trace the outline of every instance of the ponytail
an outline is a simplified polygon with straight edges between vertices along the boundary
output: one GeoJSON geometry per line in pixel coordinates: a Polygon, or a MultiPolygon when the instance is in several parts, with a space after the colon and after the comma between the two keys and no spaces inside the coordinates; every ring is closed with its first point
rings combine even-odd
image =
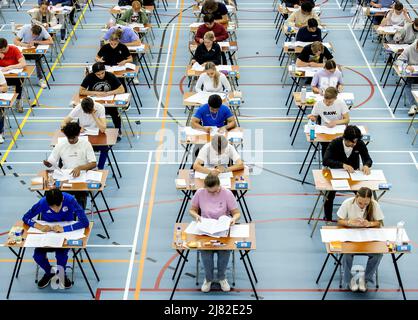
{"type": "Polygon", "coordinates": [[[375,221],[374,216],[374,208],[373,195],[372,190],[366,187],[362,187],[357,191],[356,196],[354,200],[355,202],[357,197],[366,198],[370,198],[371,201],[370,201],[369,205],[365,208],[366,215],[365,219],[369,221],[375,221]]]}
{"type": "Polygon", "coordinates": [[[217,71],[216,66],[213,62],[210,61],[205,64],[205,71],[209,70],[213,70],[215,74],[214,73],[213,84],[214,88],[217,88],[219,86],[220,78],[220,73],[217,71]]]}

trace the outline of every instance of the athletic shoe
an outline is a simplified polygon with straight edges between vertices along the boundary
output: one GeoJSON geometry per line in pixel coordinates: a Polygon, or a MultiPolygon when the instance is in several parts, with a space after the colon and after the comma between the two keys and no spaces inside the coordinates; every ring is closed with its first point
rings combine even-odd
{"type": "Polygon", "coordinates": [[[40,79],[38,83],[38,86],[42,88],[46,88],[47,86],[46,81],[44,79],[40,79]]]}
{"type": "Polygon", "coordinates": [[[73,283],[67,276],[68,275],[65,275],[64,284],[65,289],[68,289],[72,287],[73,283]]]}
{"type": "Polygon", "coordinates": [[[51,279],[53,278],[55,274],[50,273],[48,274],[45,273],[43,277],[38,281],[38,288],[42,289],[46,287],[50,284],[51,279]]]}
{"type": "Polygon", "coordinates": [[[60,44],[65,44],[66,40],[65,39],[61,39],[60,42],[60,44]]]}
{"type": "Polygon", "coordinates": [[[201,288],[201,291],[207,293],[205,292],[209,292],[211,290],[211,286],[212,282],[210,282],[206,281],[206,278],[201,288]]]}
{"type": "Polygon", "coordinates": [[[22,104],[21,98],[20,100],[19,98],[16,102],[16,111],[19,113],[23,113],[24,111],[22,104]]]}
{"type": "Polygon", "coordinates": [[[416,107],[417,109],[416,105],[412,105],[409,110],[408,113],[409,116],[413,116],[416,112],[416,107]]]}
{"type": "Polygon", "coordinates": [[[139,85],[140,84],[138,79],[136,77],[135,79],[134,77],[133,82],[135,85],[139,85]]]}
{"type": "Polygon", "coordinates": [[[360,276],[358,283],[358,288],[360,292],[366,292],[367,290],[367,286],[364,276],[360,276]]]}
{"type": "Polygon", "coordinates": [[[222,291],[227,292],[229,292],[231,289],[229,284],[227,280],[228,279],[222,279],[224,280],[220,280],[219,283],[221,287],[222,291]]]}
{"type": "Polygon", "coordinates": [[[359,289],[358,282],[357,284],[357,279],[356,277],[352,277],[351,282],[350,280],[350,284],[349,286],[351,291],[354,292],[358,291],[359,289]]]}
{"type": "Polygon", "coordinates": [[[4,139],[2,134],[0,134],[0,144],[3,144],[4,143],[4,139]]]}

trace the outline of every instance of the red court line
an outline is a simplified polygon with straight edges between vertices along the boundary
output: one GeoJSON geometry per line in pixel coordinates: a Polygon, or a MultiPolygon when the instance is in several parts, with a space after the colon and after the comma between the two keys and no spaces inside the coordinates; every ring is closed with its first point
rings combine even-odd
{"type": "Polygon", "coordinates": [[[176,253],[170,258],[162,268],[159,273],[156,280],[154,287],[154,289],[158,289],[159,288],[162,277],[166,270],[168,268],[178,255],[178,253],[176,253]]]}
{"type": "Polygon", "coordinates": [[[358,108],[362,105],[363,105],[369,101],[373,96],[375,91],[374,84],[362,73],[351,68],[347,67],[344,68],[350,70],[353,72],[359,75],[367,81],[369,85],[371,91],[369,95],[366,100],[357,105],[352,107],[353,108],[358,108]]]}

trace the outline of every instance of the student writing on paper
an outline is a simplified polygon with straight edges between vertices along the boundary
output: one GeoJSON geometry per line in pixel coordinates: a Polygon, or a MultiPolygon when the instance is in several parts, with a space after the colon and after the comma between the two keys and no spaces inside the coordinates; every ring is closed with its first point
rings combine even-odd
{"type": "Polygon", "coordinates": [[[289,17],[286,22],[288,26],[294,26],[299,28],[304,27],[307,25],[308,20],[312,18],[318,21],[318,25],[320,24],[320,20],[316,13],[313,10],[313,9],[315,5],[313,3],[309,2],[305,2],[301,4],[300,9],[293,12],[289,17]]]}
{"type": "Polygon", "coordinates": [[[194,53],[193,57],[191,61],[191,65],[197,62],[202,65],[210,61],[217,65],[221,65],[221,49],[218,43],[215,42],[215,34],[211,31],[205,34],[203,39],[203,43],[199,44],[196,49],[194,53]]]}
{"type": "Polygon", "coordinates": [[[128,25],[133,23],[144,24],[148,24],[149,20],[147,15],[140,2],[136,0],[132,2],[132,8],[125,11],[123,15],[117,20],[117,23],[123,25],[128,25]]]}
{"type": "MultiPolygon", "coordinates": [[[[53,40],[51,36],[44,27],[37,25],[31,25],[29,24],[22,27],[18,32],[14,39],[14,43],[16,46],[27,47],[31,47],[39,45],[53,45],[53,40]]],[[[38,80],[38,85],[42,88],[46,88],[47,86],[46,82],[43,78],[42,68],[41,61],[37,55],[26,55],[26,60],[35,60],[36,70],[38,80]]]]}
{"type": "Polygon", "coordinates": [[[96,62],[101,62],[106,65],[113,66],[117,65],[119,66],[123,66],[127,63],[132,63],[133,59],[127,46],[120,41],[122,33],[122,29],[117,29],[109,38],[109,42],[101,47],[99,51],[96,56],[96,62]]]}
{"type": "MultiPolygon", "coordinates": [[[[370,6],[374,8],[390,8],[393,6],[394,2],[394,0],[371,0],[370,2],[370,6]]],[[[383,19],[383,16],[379,15],[374,15],[373,18],[373,24],[375,25],[379,25],[383,19]]]]}
{"type": "Polygon", "coordinates": [[[216,66],[213,62],[207,62],[205,65],[205,72],[200,75],[196,84],[195,90],[198,92],[204,91],[207,92],[222,92],[224,91],[231,92],[231,86],[227,78],[224,73],[217,71],[216,66]]]}
{"type": "MultiPolygon", "coordinates": [[[[325,91],[324,95],[324,99],[316,102],[314,106],[310,115],[308,115],[308,119],[316,122],[320,119],[321,124],[331,128],[335,127],[337,125],[344,125],[349,123],[350,119],[348,106],[346,104],[343,100],[337,98],[338,93],[336,88],[332,87],[328,87],[325,91]]],[[[323,157],[329,144],[328,142],[321,142],[322,150],[323,157]]]]}
{"type": "Polygon", "coordinates": [[[228,11],[226,5],[223,3],[218,2],[215,0],[205,0],[202,5],[201,14],[205,15],[208,14],[212,14],[217,21],[218,23],[227,24],[229,19],[228,16],[228,11]]]}
{"type": "MultiPolygon", "coordinates": [[[[99,103],[95,102],[90,98],[86,96],[81,102],[81,103],[74,108],[67,117],[65,117],[60,127],[63,128],[69,123],[77,119],[78,122],[81,128],[81,132],[83,132],[84,128],[89,129],[99,129],[100,133],[105,133],[106,129],[106,122],[105,107],[99,103]]],[[[93,150],[100,151],[100,155],[98,165],[98,169],[103,169],[107,158],[109,147],[105,146],[96,146],[93,150]]]]}
{"type": "Polygon", "coordinates": [[[305,42],[309,42],[322,41],[322,33],[320,28],[318,28],[318,21],[314,18],[310,18],[307,22],[307,26],[301,27],[298,31],[296,37],[296,41],[305,42]]]}
{"type": "Polygon", "coordinates": [[[387,12],[387,13],[380,24],[380,26],[402,26],[406,24],[407,23],[411,23],[412,21],[407,11],[402,3],[397,1],[391,9],[391,10],[387,12]]]}
{"type": "Polygon", "coordinates": [[[321,42],[317,41],[304,47],[301,52],[296,61],[296,66],[301,67],[324,67],[325,64],[324,61],[333,59],[333,56],[327,47],[325,47],[321,42]]]}
{"type": "MultiPolygon", "coordinates": [[[[40,25],[46,28],[52,27],[56,26],[58,22],[55,13],[50,10],[48,1],[44,0],[39,4],[39,9],[34,11],[31,15],[32,17],[32,23],[40,25]]],[[[65,20],[62,14],[57,15],[61,25],[60,35],[61,39],[61,43],[65,43],[66,31],[65,24],[65,20]]]]}
{"type": "Polygon", "coordinates": [[[123,45],[124,44],[129,47],[130,46],[139,46],[142,44],[138,35],[131,27],[127,26],[112,26],[114,27],[110,27],[103,37],[104,41],[109,41],[110,38],[113,33],[117,30],[121,30],[120,41],[123,45]]]}
{"type": "MultiPolygon", "coordinates": [[[[26,61],[23,55],[17,47],[9,44],[5,38],[0,38],[0,70],[4,72],[9,70],[16,69],[20,69],[26,67],[26,61]]],[[[15,87],[16,93],[18,94],[16,104],[16,109],[18,113],[23,113],[23,108],[21,99],[22,93],[22,84],[19,78],[7,78],[7,84],[15,87]]]]}
{"type": "MultiPolygon", "coordinates": [[[[360,129],[356,126],[348,125],[345,130],[343,136],[335,139],[330,143],[325,152],[323,159],[323,165],[332,169],[344,169],[351,173],[360,168],[360,157],[363,165],[362,170],[364,174],[370,174],[370,169],[373,162],[370,156],[366,145],[362,140],[362,135],[360,129]]],[[[335,191],[330,191],[324,205],[325,218],[328,222],[332,220],[333,203],[335,198],[335,191]]]]}
{"type": "MultiPolygon", "coordinates": [[[[56,145],[48,159],[43,161],[44,165],[48,167],[58,167],[61,159],[63,169],[72,169],[71,174],[75,177],[80,176],[80,171],[85,170],[93,170],[96,166],[96,159],[93,148],[89,141],[79,139],[81,128],[78,123],[69,122],[62,130],[67,138],[67,141],[61,142],[56,145]]],[[[75,192],[75,196],[84,209],[86,206],[87,192],[75,192]]]]}
{"type": "MultiPolygon", "coordinates": [[[[89,221],[84,211],[77,202],[73,196],[67,193],[62,193],[59,189],[54,189],[45,192],[45,196],[40,200],[24,215],[22,219],[25,224],[29,226],[45,232],[52,232],[61,233],[89,227],[89,221]],[[65,227],[58,225],[50,226],[38,224],[32,219],[40,215],[41,220],[48,222],[53,222],[74,221],[77,219],[79,220],[73,224],[65,227]]],[[[55,252],[58,266],[62,267],[65,273],[68,257],[68,253],[70,249],[54,248],[49,249],[45,248],[35,248],[33,257],[36,263],[44,270],[45,274],[37,284],[39,288],[44,288],[48,286],[51,280],[54,275],[51,271],[51,266],[47,257],[47,252],[55,252]]],[[[67,289],[71,287],[72,283],[69,278],[65,275],[64,285],[67,289]]]]}
{"type": "MultiPolygon", "coordinates": [[[[0,144],[4,143],[3,133],[4,131],[4,110],[2,107],[0,110],[0,144]]],[[[7,92],[8,88],[6,80],[2,72],[0,70],[0,92],[2,93],[7,92]]]]}
{"type": "MultiPolygon", "coordinates": [[[[369,188],[363,187],[358,190],[356,196],[345,200],[340,207],[337,213],[339,225],[348,228],[378,228],[382,226],[384,217],[379,205],[378,202],[372,199],[373,196],[372,192],[369,188]]],[[[363,292],[367,291],[367,283],[372,281],[383,255],[381,254],[367,254],[368,258],[365,274],[365,279],[361,277],[358,279],[351,276],[351,267],[352,269],[354,254],[344,254],[342,261],[343,268],[344,286],[347,287],[353,291],[359,290],[363,292]]]]}
{"type": "MultiPolygon", "coordinates": [[[[98,97],[125,93],[125,89],[121,83],[115,75],[109,72],[105,71],[105,65],[100,62],[96,62],[92,67],[92,73],[87,74],[80,86],[79,93],[82,96],[93,96],[98,97]]],[[[119,141],[122,135],[121,126],[121,120],[120,116],[116,107],[105,107],[106,114],[110,115],[114,124],[115,128],[119,129],[119,141]]]]}
{"type": "Polygon", "coordinates": [[[209,97],[207,104],[200,106],[192,118],[191,124],[192,128],[204,131],[208,133],[211,131],[211,127],[218,127],[218,133],[225,133],[226,131],[234,129],[236,125],[235,119],[232,113],[228,107],[222,104],[222,99],[219,95],[215,94],[209,97]]]}
{"type": "Polygon", "coordinates": [[[211,174],[217,176],[222,173],[227,172],[232,172],[242,170],[244,169],[244,164],[234,146],[229,143],[225,136],[221,135],[215,135],[210,142],[206,144],[201,148],[195,161],[193,167],[194,170],[207,174],[211,174]],[[228,165],[232,163],[231,167],[228,165]]]}
{"type": "Polygon", "coordinates": [[[320,70],[315,73],[311,83],[312,90],[315,94],[319,94],[324,95],[325,90],[329,87],[333,87],[337,89],[339,93],[343,91],[343,83],[342,74],[340,70],[338,70],[335,60],[326,60],[323,70],[320,70]]]}
{"type": "MultiPolygon", "coordinates": [[[[193,197],[190,211],[190,215],[199,223],[201,217],[206,218],[217,219],[224,215],[232,215],[231,225],[233,225],[240,219],[240,212],[235,198],[233,194],[230,190],[221,187],[219,177],[209,174],[204,181],[204,188],[198,190],[193,197]]],[[[230,255],[230,250],[200,250],[205,271],[205,280],[201,288],[202,293],[211,291],[211,285],[214,280],[214,255],[217,254],[217,263],[218,281],[221,287],[224,292],[230,291],[230,287],[226,278],[226,271],[230,255]]]]}

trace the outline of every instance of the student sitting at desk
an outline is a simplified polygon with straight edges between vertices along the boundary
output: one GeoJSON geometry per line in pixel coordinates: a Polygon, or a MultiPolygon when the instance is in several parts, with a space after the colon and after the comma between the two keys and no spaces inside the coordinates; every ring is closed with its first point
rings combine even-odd
{"type": "Polygon", "coordinates": [[[197,111],[193,116],[191,122],[192,128],[204,131],[210,134],[211,127],[215,127],[219,128],[217,133],[223,133],[230,130],[234,129],[236,125],[235,119],[232,113],[228,107],[222,104],[222,99],[218,94],[213,94],[208,98],[208,103],[203,105],[199,107],[197,111]]]}
{"type": "MultiPolygon", "coordinates": [[[[110,95],[121,94],[125,92],[124,87],[115,75],[109,72],[105,71],[105,65],[100,62],[96,62],[92,67],[92,73],[89,73],[84,79],[80,87],[79,94],[83,96],[92,96],[101,97],[110,95]]],[[[118,111],[116,107],[105,107],[106,114],[110,115],[114,124],[115,128],[119,129],[119,141],[122,135],[121,126],[121,119],[119,115],[118,111]]]]}
{"type": "MultiPolygon", "coordinates": [[[[69,14],[69,19],[71,24],[74,25],[77,23],[74,20],[75,11],[74,4],[75,3],[77,7],[78,5],[76,0],[49,0],[49,3],[54,6],[68,6],[73,7],[69,14]]],[[[38,5],[39,5],[45,0],[38,0],[38,5]]]]}
{"type": "MultiPolygon", "coordinates": [[[[76,106],[74,108],[67,117],[65,117],[61,125],[62,129],[69,123],[76,120],[81,128],[81,132],[85,131],[85,129],[99,129],[99,132],[105,133],[106,129],[106,121],[105,108],[102,104],[95,102],[90,98],[86,97],[76,106]]],[[[100,155],[98,165],[98,169],[103,169],[107,158],[108,150],[108,146],[101,146],[99,147],[94,147],[95,150],[100,151],[100,155]]]]}
{"type": "MultiPolygon", "coordinates": [[[[317,122],[319,116],[321,124],[331,128],[337,125],[345,125],[349,123],[350,119],[349,112],[349,108],[343,100],[337,98],[338,92],[336,88],[332,87],[328,87],[325,91],[323,100],[317,101],[314,106],[310,115],[308,115],[308,119],[317,122]]],[[[324,156],[326,150],[329,144],[328,142],[321,142],[322,150],[322,156],[324,156]]]]}
{"type": "MultiPolygon", "coordinates": [[[[368,152],[367,146],[362,140],[362,135],[360,129],[356,126],[348,125],[345,130],[342,137],[339,137],[333,140],[326,149],[323,159],[323,165],[332,169],[344,169],[350,173],[360,169],[360,157],[363,165],[362,172],[367,175],[370,174],[370,169],[373,162],[368,152]]],[[[325,218],[328,222],[332,220],[333,203],[335,198],[336,192],[334,191],[329,192],[324,205],[325,218]]]]}
{"type": "MultiPolygon", "coordinates": [[[[370,2],[370,6],[374,8],[391,8],[394,2],[394,0],[371,0],[370,2]]],[[[382,16],[375,16],[377,15],[373,16],[373,24],[377,25],[380,24],[384,17],[382,16]]]]}
{"type": "Polygon", "coordinates": [[[325,47],[320,41],[316,41],[311,44],[305,46],[302,50],[296,61],[296,67],[324,67],[325,63],[324,64],[324,59],[329,60],[333,59],[333,55],[330,52],[327,47],[325,47]]]}
{"type": "Polygon", "coordinates": [[[313,12],[313,9],[314,5],[310,2],[306,2],[301,5],[300,10],[294,11],[289,17],[286,22],[288,26],[294,26],[298,28],[302,27],[307,26],[308,20],[312,18],[318,21],[318,25],[320,24],[320,20],[316,13],[313,12]]]}
{"type": "Polygon", "coordinates": [[[236,150],[234,146],[230,144],[225,136],[221,135],[215,135],[210,142],[205,144],[200,150],[196,159],[193,165],[193,169],[201,173],[210,174],[217,176],[221,173],[239,171],[244,169],[244,165],[239,154],[236,150]],[[229,166],[231,160],[233,164],[229,166]]]}
{"type": "Polygon", "coordinates": [[[31,14],[32,18],[31,22],[34,24],[37,24],[44,27],[45,28],[53,27],[57,25],[57,19],[55,15],[52,11],[49,10],[49,5],[48,1],[42,1],[40,5],[39,4],[39,9],[36,10],[31,14]]]}
{"type": "MultiPolygon", "coordinates": [[[[16,46],[9,45],[6,39],[0,37],[0,70],[4,72],[9,70],[16,69],[20,69],[26,67],[26,62],[24,56],[16,46]]],[[[24,112],[21,99],[22,93],[22,83],[19,78],[7,78],[7,84],[11,86],[15,86],[17,95],[18,93],[16,104],[15,102],[17,112],[22,113],[24,112]]]]}
{"type": "Polygon", "coordinates": [[[211,31],[205,34],[203,43],[197,46],[196,50],[191,61],[192,66],[196,62],[202,65],[210,61],[217,65],[221,65],[221,49],[219,45],[215,41],[215,34],[211,31]]]}
{"type": "MultiPolygon", "coordinates": [[[[190,214],[196,221],[200,221],[201,217],[204,218],[218,219],[224,215],[232,215],[231,225],[233,225],[240,219],[240,212],[235,198],[233,194],[230,190],[221,187],[219,177],[209,174],[204,181],[204,188],[197,190],[192,199],[190,214]]],[[[226,292],[230,291],[230,286],[226,278],[226,271],[230,255],[230,250],[201,250],[200,252],[205,271],[205,280],[201,288],[202,293],[211,291],[211,285],[214,280],[214,258],[215,252],[218,256],[217,263],[218,280],[221,287],[222,291],[226,292]]]]}
{"type": "Polygon", "coordinates": [[[324,95],[325,90],[329,87],[337,88],[338,92],[342,92],[343,88],[342,73],[337,68],[337,63],[333,60],[327,60],[324,65],[324,69],[316,72],[312,80],[311,85],[312,89],[315,94],[319,94],[324,95]]]}
{"type": "Polygon", "coordinates": [[[322,41],[322,36],[321,29],[318,28],[318,23],[316,19],[312,18],[310,18],[307,22],[307,26],[301,27],[298,31],[296,37],[296,41],[305,42],[309,42],[322,41]]]}
{"type": "Polygon", "coordinates": [[[117,20],[117,23],[121,25],[129,25],[133,23],[144,24],[148,24],[149,20],[145,10],[142,9],[142,4],[138,1],[136,0],[132,2],[132,8],[125,11],[123,15],[117,20]]]}
{"type": "Polygon", "coordinates": [[[229,19],[228,16],[228,11],[226,6],[224,3],[218,2],[214,0],[205,0],[202,6],[201,13],[201,14],[205,15],[208,14],[212,14],[217,22],[224,24],[227,24],[229,19]]]}
{"type": "Polygon", "coordinates": [[[231,86],[227,78],[224,73],[217,71],[216,66],[213,62],[207,62],[205,65],[205,72],[200,75],[196,84],[195,89],[197,93],[202,91],[209,92],[222,92],[224,91],[231,92],[231,86]]]}
{"type": "Polygon", "coordinates": [[[109,38],[109,43],[103,45],[97,54],[96,58],[96,62],[101,62],[106,65],[113,66],[122,66],[133,61],[132,56],[127,46],[120,41],[122,34],[122,29],[117,29],[109,38]]]}
{"type": "Polygon", "coordinates": [[[212,14],[208,14],[203,17],[203,20],[204,24],[200,25],[196,31],[195,40],[197,43],[202,44],[204,40],[204,36],[207,32],[211,31],[215,34],[215,42],[224,41],[229,38],[229,35],[227,31],[223,25],[219,23],[215,22],[215,18],[212,14]]]}
{"type": "Polygon", "coordinates": [[[416,40],[418,39],[418,18],[415,18],[413,22],[404,24],[404,27],[396,32],[393,37],[393,42],[401,44],[411,44],[416,40]]]}
{"type": "MultiPolygon", "coordinates": [[[[1,108],[0,111],[0,144],[3,144],[4,142],[3,134],[4,130],[4,108],[1,108]]],[[[7,92],[8,88],[6,80],[2,72],[0,70],[0,93],[2,93],[7,92]]]]}
{"type": "Polygon", "coordinates": [[[383,19],[380,25],[381,26],[403,26],[407,23],[411,23],[412,21],[407,11],[401,2],[395,2],[394,6],[393,7],[390,11],[388,11],[386,15],[383,19]]]}
{"type": "Polygon", "coordinates": [[[115,33],[115,31],[119,29],[122,31],[120,35],[120,42],[125,45],[129,47],[130,46],[139,46],[142,44],[138,35],[131,27],[127,26],[112,26],[114,27],[110,27],[103,37],[104,40],[107,41],[110,39],[111,35],[115,33]]]}
{"type": "MultiPolygon", "coordinates": [[[[405,67],[408,72],[416,74],[416,72],[413,66],[418,65],[418,40],[414,40],[416,41],[401,52],[401,54],[395,62],[395,63],[400,69],[403,63],[405,63],[409,66],[405,67]]],[[[405,94],[407,99],[410,106],[408,113],[409,116],[413,116],[417,110],[416,102],[414,97],[412,93],[412,85],[418,83],[418,77],[409,77],[404,79],[405,83],[406,81],[405,94]]]]}
{"type": "MultiPolygon", "coordinates": [[[[337,213],[338,219],[338,225],[349,228],[378,228],[382,226],[384,217],[379,205],[377,201],[374,200],[372,190],[366,187],[362,187],[357,191],[356,196],[345,200],[340,207],[337,213]]],[[[365,278],[361,277],[356,280],[351,274],[354,256],[353,254],[344,254],[342,260],[344,283],[344,288],[348,287],[353,292],[358,291],[367,292],[367,282],[373,282],[373,277],[375,274],[383,256],[382,254],[367,254],[368,258],[365,274],[365,278]]]]}
{"type": "MultiPolygon", "coordinates": [[[[14,39],[14,44],[17,46],[29,48],[34,46],[41,45],[53,45],[53,39],[44,27],[37,25],[24,25],[20,31],[18,31],[17,35],[14,39]]],[[[47,86],[46,82],[43,78],[42,68],[41,61],[37,55],[28,55],[25,57],[29,60],[36,60],[36,70],[37,76],[39,80],[38,85],[42,88],[46,88],[47,86]]]]}
{"type": "MultiPolygon", "coordinates": [[[[63,193],[58,189],[53,189],[45,192],[45,196],[34,205],[22,218],[23,222],[27,225],[35,228],[43,232],[51,232],[60,233],[72,231],[88,227],[89,223],[88,219],[84,211],[77,202],[73,196],[67,193],[63,193]],[[63,227],[58,224],[51,226],[39,224],[33,219],[39,215],[42,221],[53,223],[54,222],[74,221],[76,216],[78,221],[70,225],[63,227]]],[[[71,288],[72,282],[65,273],[68,257],[68,253],[70,249],[58,248],[35,248],[33,257],[35,261],[45,272],[44,276],[37,282],[38,288],[44,288],[48,286],[55,273],[51,273],[52,269],[47,257],[47,252],[54,252],[57,260],[57,264],[64,272],[64,287],[67,289],[71,288]]]]}

